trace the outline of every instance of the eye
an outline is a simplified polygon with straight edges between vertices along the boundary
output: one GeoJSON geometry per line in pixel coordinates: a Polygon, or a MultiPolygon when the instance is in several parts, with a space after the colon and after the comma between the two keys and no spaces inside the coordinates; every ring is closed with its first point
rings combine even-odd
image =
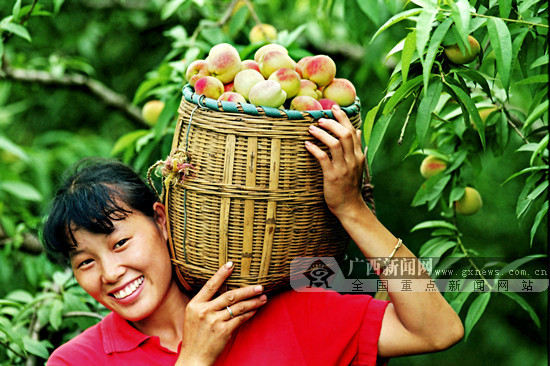
{"type": "Polygon", "coordinates": [[[116,249],[117,249],[123,246],[127,243],[128,239],[126,238],[124,239],[123,239],[119,241],[115,244],[113,248],[116,249]]]}
{"type": "Polygon", "coordinates": [[[85,259],[87,260],[80,261],[78,265],[77,266],[78,269],[84,269],[88,267],[93,263],[93,259],[85,259]]]}

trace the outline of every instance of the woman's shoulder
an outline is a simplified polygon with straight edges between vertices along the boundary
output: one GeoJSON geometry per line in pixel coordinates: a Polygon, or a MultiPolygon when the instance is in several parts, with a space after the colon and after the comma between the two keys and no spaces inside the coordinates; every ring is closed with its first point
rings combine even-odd
{"type": "Polygon", "coordinates": [[[101,364],[101,355],[105,355],[103,344],[102,329],[102,323],[108,321],[112,314],[110,314],[98,323],[91,327],[85,330],[81,333],[56,349],[51,355],[47,363],[48,366],[68,365],[88,365],[101,364]]]}

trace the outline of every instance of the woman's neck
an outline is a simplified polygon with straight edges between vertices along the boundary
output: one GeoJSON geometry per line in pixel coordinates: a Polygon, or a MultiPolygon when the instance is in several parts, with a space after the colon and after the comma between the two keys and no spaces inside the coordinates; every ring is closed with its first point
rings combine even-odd
{"type": "Polygon", "coordinates": [[[158,336],[162,346],[173,351],[177,351],[179,345],[182,339],[183,333],[183,328],[186,304],[191,300],[186,294],[181,291],[175,281],[173,280],[165,298],[157,309],[149,316],[141,320],[129,323],[134,327],[144,334],[152,336],[158,336]]]}

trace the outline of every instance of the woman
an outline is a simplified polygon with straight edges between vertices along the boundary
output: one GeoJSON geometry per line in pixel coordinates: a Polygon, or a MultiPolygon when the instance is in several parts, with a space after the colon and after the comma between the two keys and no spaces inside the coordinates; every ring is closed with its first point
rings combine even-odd
{"type": "MultiPolygon", "coordinates": [[[[333,292],[303,293],[290,290],[268,297],[262,293],[262,286],[249,286],[217,295],[217,291],[234,269],[231,261],[222,267],[195,296],[181,291],[172,272],[168,248],[165,209],[138,176],[122,164],[106,163],[81,169],[71,176],[58,192],[44,228],[45,243],[50,250],[62,253],[69,258],[76,279],[86,292],[112,311],[105,319],[55,351],[50,358],[48,365],[94,364],[203,365],[217,364],[304,365],[374,365],[385,358],[444,350],[457,342],[464,336],[461,321],[439,292],[399,292],[389,288],[391,302],[375,300],[367,295],[341,295],[333,292]]],[[[344,112],[337,107],[332,110],[336,119],[319,119],[319,127],[311,126],[310,133],[329,148],[330,157],[314,143],[306,142],[305,147],[320,163],[324,176],[325,202],[367,258],[386,257],[395,263],[401,258],[414,258],[413,254],[378,221],[363,201],[359,188],[364,162],[360,138],[344,112]]],[[[430,281],[428,273],[422,273],[417,280],[430,281]]]]}

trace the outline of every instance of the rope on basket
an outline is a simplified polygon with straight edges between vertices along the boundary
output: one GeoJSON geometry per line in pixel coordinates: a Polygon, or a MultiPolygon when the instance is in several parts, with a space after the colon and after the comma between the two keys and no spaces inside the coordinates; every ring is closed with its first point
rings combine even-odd
{"type": "MultiPolygon", "coordinates": [[[[190,163],[191,157],[187,151],[188,147],[190,129],[194,113],[197,108],[202,107],[200,101],[192,111],[190,116],[186,133],[186,138],[185,149],[174,149],[165,160],[159,160],[148,169],[147,177],[150,185],[153,189],[159,201],[163,201],[155,187],[151,177],[153,170],[155,174],[162,177],[163,186],[162,195],[168,190],[170,185],[174,186],[182,182],[195,173],[194,166],[190,163]],[[157,168],[162,165],[161,173],[159,175],[157,168]]],[[[187,262],[186,248],[187,218],[187,190],[184,186],[183,209],[184,218],[183,233],[183,240],[182,247],[185,261],[187,262]]]]}

